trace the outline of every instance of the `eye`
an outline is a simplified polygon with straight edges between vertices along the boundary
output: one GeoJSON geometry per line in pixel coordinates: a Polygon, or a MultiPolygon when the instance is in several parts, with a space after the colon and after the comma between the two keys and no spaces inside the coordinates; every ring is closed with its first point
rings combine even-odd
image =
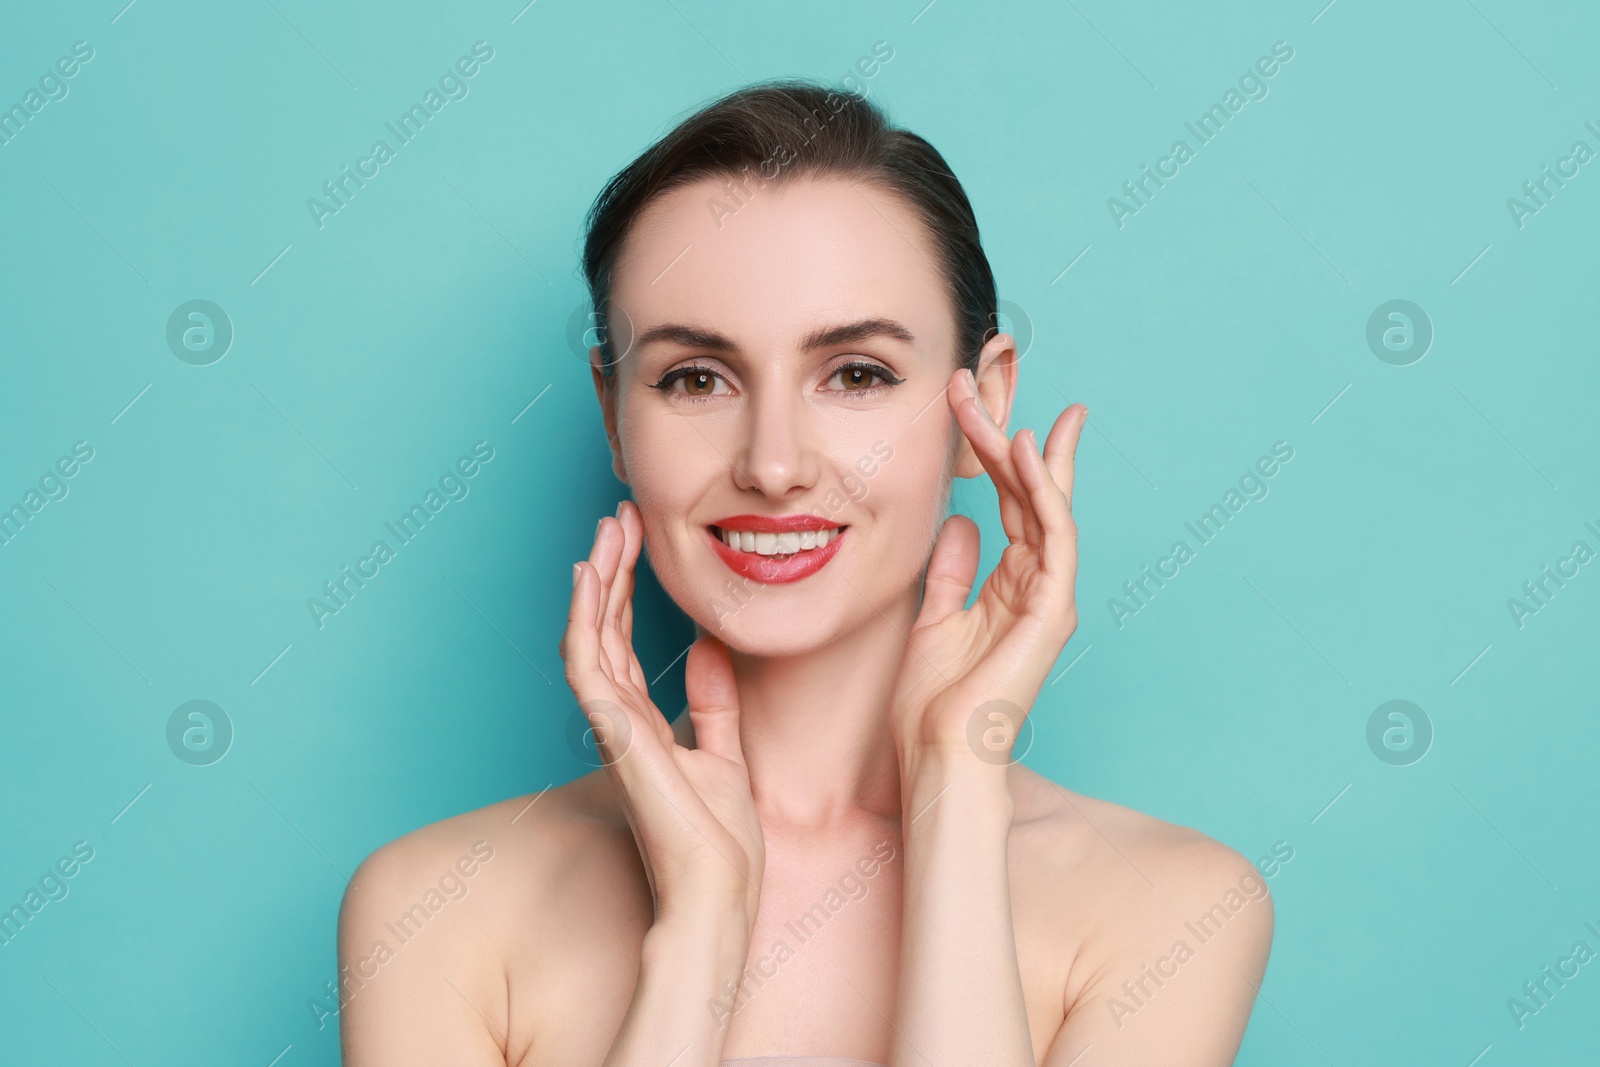
{"type": "Polygon", "coordinates": [[[671,370],[651,387],[664,393],[680,395],[692,399],[705,399],[728,392],[726,380],[716,371],[701,365],[689,365],[671,370]],[[680,381],[685,384],[681,390],[673,387],[680,381]],[[717,391],[716,386],[719,382],[725,387],[717,391]]]}
{"type": "Polygon", "coordinates": [[[829,380],[839,379],[842,385],[841,391],[857,393],[870,393],[887,386],[897,385],[905,379],[896,377],[881,365],[864,361],[854,361],[837,368],[829,380]]]}

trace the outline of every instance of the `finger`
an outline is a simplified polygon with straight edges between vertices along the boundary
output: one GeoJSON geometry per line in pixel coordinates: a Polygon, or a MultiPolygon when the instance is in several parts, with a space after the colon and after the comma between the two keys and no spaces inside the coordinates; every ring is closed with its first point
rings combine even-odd
{"type": "Polygon", "coordinates": [[[629,751],[637,725],[648,725],[641,716],[636,724],[627,707],[627,701],[620,695],[603,650],[600,632],[592,623],[596,608],[598,579],[591,563],[575,564],[576,579],[566,628],[560,646],[567,681],[589,723],[604,764],[613,766],[629,751]]]}
{"type": "Polygon", "coordinates": [[[600,579],[592,561],[576,564],[577,578],[561,649],[568,679],[595,736],[605,772],[614,783],[631,824],[637,830],[643,826],[662,825],[662,820],[680,818],[685,810],[704,807],[670,756],[672,737],[664,717],[645,696],[635,701],[621,697],[605,664],[600,632],[593,622],[599,610],[600,579]]]}
{"type": "Polygon", "coordinates": [[[623,607],[631,598],[634,565],[639,553],[639,542],[637,527],[627,501],[619,502],[614,522],[620,533],[620,548],[617,554],[616,567],[602,616],[602,626],[614,628],[618,627],[623,607]]]}
{"type": "Polygon", "coordinates": [[[658,771],[670,743],[670,730],[663,716],[642,690],[635,692],[624,682],[620,687],[605,658],[600,631],[592,624],[599,585],[593,566],[586,561],[575,566],[578,576],[566,631],[560,644],[568,682],[588,723],[604,769],[615,778],[626,795],[637,795],[639,782],[658,771]],[[667,740],[640,744],[639,739],[654,734],[659,739],[665,730],[667,740]]]}
{"type": "Polygon", "coordinates": [[[603,624],[603,614],[610,597],[611,584],[614,580],[620,555],[620,539],[613,536],[617,523],[613,517],[603,516],[597,524],[588,562],[593,566],[599,581],[592,624],[598,629],[603,624]]]}
{"type": "Polygon", "coordinates": [[[975,453],[994,481],[1003,483],[1017,495],[1021,495],[1021,484],[1009,459],[1010,439],[989,414],[975,386],[975,380],[970,371],[961,370],[953,376],[949,390],[949,398],[960,428],[971,444],[975,453]]]}
{"type": "Polygon", "coordinates": [[[977,525],[965,516],[953,515],[945,520],[929,561],[921,607],[913,629],[938,623],[953,613],[964,610],[976,576],[979,559],[980,535],[977,525]]]}
{"type": "MultiPolygon", "coordinates": [[[[637,559],[642,552],[643,538],[643,529],[637,506],[630,501],[623,501],[622,514],[625,525],[631,522],[640,549],[635,552],[629,568],[629,595],[622,600],[622,606],[617,625],[622,640],[630,650],[634,650],[633,639],[633,594],[637,587],[637,559]]],[[[645,688],[644,674],[635,651],[630,657],[630,666],[635,676],[635,682],[641,689],[645,688]]]]}
{"type": "Polygon", "coordinates": [[[599,634],[592,621],[596,609],[594,603],[598,580],[592,564],[588,562],[575,563],[574,585],[567,623],[559,647],[569,685],[580,700],[591,693],[593,679],[601,674],[599,644],[599,634]]]}
{"type": "Polygon", "coordinates": [[[618,558],[617,570],[610,588],[601,626],[602,644],[608,659],[619,676],[642,691],[645,687],[634,650],[621,625],[625,609],[630,605],[634,589],[634,568],[639,552],[641,528],[630,502],[624,501],[618,505],[617,523],[621,531],[622,545],[618,558]]]}
{"type": "Polygon", "coordinates": [[[1042,543],[1043,531],[1040,519],[1035,509],[1035,486],[1024,474],[1024,470],[1031,470],[1031,456],[1036,458],[1038,445],[1032,428],[1023,428],[1010,441],[1010,456],[1022,485],[1022,493],[1017,504],[1021,510],[1027,543],[1036,548],[1042,543]]]}
{"type": "Polygon", "coordinates": [[[612,516],[603,516],[597,525],[595,539],[589,559],[600,579],[591,623],[600,635],[600,652],[602,668],[616,681],[627,678],[627,658],[606,635],[606,614],[612,601],[625,545],[620,523],[612,516]]]}
{"type": "Polygon", "coordinates": [[[1019,456],[1019,469],[1029,492],[1030,507],[1040,523],[1039,559],[1041,568],[1047,575],[1061,578],[1070,586],[1075,571],[1076,549],[1075,530],[1067,500],[1038,449],[1036,440],[1031,430],[1024,430],[1017,436],[1024,444],[1019,456]]]}
{"type": "Polygon", "coordinates": [[[955,375],[950,388],[951,401],[959,426],[997,490],[1003,527],[1012,542],[1029,540],[1029,527],[1024,502],[1026,495],[1012,459],[1012,442],[984,408],[976,391],[970,372],[960,371],[955,375]]]}
{"type": "MultiPolygon", "coordinates": [[[[614,600],[620,605],[614,624],[605,627],[610,640],[607,647],[614,647],[613,662],[621,662],[628,682],[644,703],[654,708],[654,703],[648,697],[649,684],[633,643],[633,594],[636,588],[637,562],[643,546],[643,526],[637,507],[632,501],[624,500],[619,504],[618,516],[628,540],[613,591],[614,600]]],[[[666,748],[670,749],[674,744],[672,729],[664,714],[657,709],[650,722],[666,748]]]]}
{"type": "Polygon", "coordinates": [[[697,749],[712,752],[740,765],[745,764],[739,732],[739,698],[728,647],[714,635],[704,633],[690,646],[685,667],[685,688],[697,749]]]}
{"type": "MultiPolygon", "coordinates": [[[[620,629],[624,639],[632,649],[632,634],[633,610],[631,596],[623,609],[622,618],[620,622],[620,629]]],[[[632,661],[639,672],[636,684],[644,689],[642,667],[638,667],[637,653],[632,661]]]]}
{"type": "Polygon", "coordinates": [[[1065,496],[1069,510],[1071,506],[1075,469],[1075,453],[1083,431],[1087,424],[1088,410],[1082,403],[1073,405],[1058,418],[1047,438],[1043,452],[1043,458],[1053,478],[1065,496]]]}

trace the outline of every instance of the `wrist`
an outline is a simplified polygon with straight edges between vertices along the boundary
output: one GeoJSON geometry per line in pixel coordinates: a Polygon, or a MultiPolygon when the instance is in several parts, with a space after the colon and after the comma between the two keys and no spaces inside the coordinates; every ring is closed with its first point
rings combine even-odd
{"type": "Polygon", "coordinates": [[[926,750],[902,754],[900,762],[903,825],[909,835],[914,821],[918,826],[932,818],[943,823],[955,816],[974,823],[990,823],[1009,828],[1015,812],[1015,803],[1010,788],[1009,764],[997,765],[975,757],[971,751],[962,750],[926,750]]]}
{"type": "Polygon", "coordinates": [[[659,1063],[656,1055],[669,1044],[685,1053],[693,1045],[696,1050],[687,1062],[710,1065],[719,1061],[729,1009],[728,990],[740,987],[748,953],[749,934],[740,919],[698,911],[692,914],[681,911],[659,915],[642,940],[630,1019],[638,1012],[626,1045],[615,1046],[607,1064],[659,1063]]]}
{"type": "Polygon", "coordinates": [[[753,916],[747,916],[742,903],[728,905],[663,908],[646,934],[643,950],[645,956],[676,955],[685,951],[708,954],[719,964],[733,964],[735,970],[742,968],[748,949],[753,928],[753,916]]]}
{"type": "Polygon", "coordinates": [[[731,1008],[726,1005],[729,989],[737,989],[742,982],[749,951],[750,931],[741,918],[730,915],[662,916],[646,933],[640,952],[640,980],[642,987],[674,989],[672,996],[685,995],[697,1006],[702,999],[720,1029],[731,1008]]]}
{"type": "Polygon", "coordinates": [[[1012,754],[1019,734],[1024,728],[1025,710],[1004,700],[995,700],[981,706],[961,723],[952,722],[947,714],[924,711],[921,729],[895,731],[895,748],[903,782],[920,779],[989,781],[997,787],[1008,781],[1010,765],[1018,761],[1012,754]]]}
{"type": "Polygon", "coordinates": [[[659,888],[654,925],[704,934],[742,926],[747,930],[753,929],[759,902],[763,866],[759,864],[746,875],[740,875],[726,864],[723,871],[711,875],[677,879],[659,888]]]}

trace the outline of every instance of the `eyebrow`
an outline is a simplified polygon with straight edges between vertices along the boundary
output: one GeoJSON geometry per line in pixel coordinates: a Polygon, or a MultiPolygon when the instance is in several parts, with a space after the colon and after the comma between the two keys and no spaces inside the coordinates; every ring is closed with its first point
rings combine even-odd
{"type": "MultiPolygon", "coordinates": [[[[801,350],[807,351],[853,343],[875,337],[887,337],[915,344],[914,335],[906,326],[892,319],[873,318],[819,328],[807,335],[801,342],[801,350]]],[[[656,326],[644,332],[635,344],[639,349],[656,342],[668,342],[679,346],[707,349],[720,352],[735,352],[738,346],[730,339],[716,332],[682,324],[670,323],[656,326]]]]}

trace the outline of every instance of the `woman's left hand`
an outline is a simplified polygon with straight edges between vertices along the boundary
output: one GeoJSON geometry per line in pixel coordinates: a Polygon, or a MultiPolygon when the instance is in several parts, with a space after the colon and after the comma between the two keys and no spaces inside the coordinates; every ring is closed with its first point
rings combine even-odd
{"type": "Polygon", "coordinates": [[[964,369],[953,376],[946,393],[960,427],[996,487],[1003,527],[1010,542],[970,608],[964,608],[978,570],[980,539],[977,525],[964,515],[949,516],[941,530],[928,565],[921,609],[911,631],[896,683],[889,721],[903,768],[951,758],[1002,767],[1011,762],[1011,746],[1048,673],[1075,630],[1076,527],[1071,514],[1074,454],[1088,411],[1082,404],[1071,405],[1057,418],[1041,453],[1031,429],[1009,438],[983,408],[972,374],[964,369]]]}

